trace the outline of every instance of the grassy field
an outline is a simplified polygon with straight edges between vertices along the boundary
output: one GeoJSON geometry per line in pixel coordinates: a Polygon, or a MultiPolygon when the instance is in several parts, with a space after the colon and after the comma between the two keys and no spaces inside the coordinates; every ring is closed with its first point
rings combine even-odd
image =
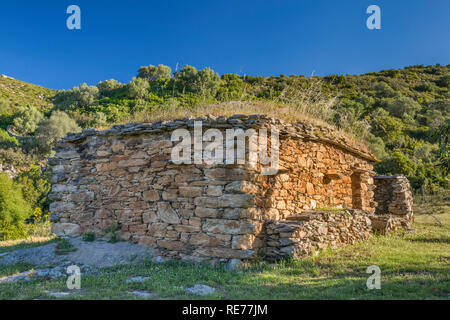
{"type": "MultiPolygon", "coordinates": [[[[47,291],[72,293],[62,299],[140,299],[129,292],[135,290],[153,293],[153,299],[450,299],[450,203],[446,201],[432,204],[422,203],[416,210],[415,233],[400,233],[384,236],[373,236],[370,240],[352,245],[333,252],[326,251],[315,257],[311,257],[298,261],[285,261],[275,264],[261,263],[244,270],[228,272],[221,267],[215,267],[171,262],[165,263],[155,263],[149,262],[138,265],[129,265],[104,269],[100,275],[81,277],[81,290],[67,290],[66,279],[49,281],[33,280],[23,283],[0,283],[0,299],[57,299],[48,295],[47,291]],[[378,265],[381,270],[381,290],[367,290],[366,283],[368,276],[366,270],[369,265],[378,265]],[[188,294],[185,289],[196,284],[206,284],[217,289],[214,294],[201,297],[188,294]],[[148,276],[152,278],[142,283],[125,284],[125,280],[134,276],[148,276]],[[426,213],[434,213],[434,218],[426,213]]],[[[14,249],[45,243],[53,239],[42,238],[29,241],[0,243],[0,253],[14,249]]],[[[10,275],[22,271],[29,270],[32,266],[17,265],[15,266],[0,267],[0,276],[10,275]]]]}

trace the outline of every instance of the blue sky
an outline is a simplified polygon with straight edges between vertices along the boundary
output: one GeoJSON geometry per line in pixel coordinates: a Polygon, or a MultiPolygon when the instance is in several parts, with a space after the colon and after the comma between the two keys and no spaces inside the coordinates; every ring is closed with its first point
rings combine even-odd
{"type": "Polygon", "coordinates": [[[76,0],[32,1],[15,0],[0,2],[0,72],[21,80],[56,89],[69,88],[84,82],[93,85],[102,80],[113,78],[127,84],[141,65],[164,64],[173,68],[177,65],[189,64],[199,68],[209,66],[220,74],[231,73],[266,76],[284,74],[326,75],[331,74],[357,74],[417,64],[450,64],[450,1],[446,0],[340,0],[270,0],[191,0],[137,1],[76,0]],[[68,30],[66,26],[66,7],[76,3],[81,9],[81,30],[68,30]],[[366,7],[376,3],[381,9],[381,30],[366,29],[366,7]]]}

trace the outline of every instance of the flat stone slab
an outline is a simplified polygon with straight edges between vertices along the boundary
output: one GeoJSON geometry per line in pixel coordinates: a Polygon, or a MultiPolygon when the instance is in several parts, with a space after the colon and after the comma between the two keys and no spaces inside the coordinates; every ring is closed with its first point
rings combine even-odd
{"type": "Polygon", "coordinates": [[[153,294],[149,292],[145,291],[131,291],[128,293],[144,298],[149,298],[153,297],[153,294]]]}
{"type": "MultiPolygon", "coordinates": [[[[64,263],[53,268],[39,269],[32,269],[8,276],[0,277],[0,283],[10,282],[27,281],[38,279],[52,280],[55,279],[68,276],[67,272],[67,268],[74,263],[70,262],[64,262],[64,263]]],[[[84,275],[97,274],[98,271],[95,268],[88,265],[79,265],[81,274],[84,275]]]]}
{"type": "Polygon", "coordinates": [[[207,295],[211,294],[215,292],[215,288],[213,288],[209,286],[201,284],[197,284],[192,287],[186,289],[186,291],[192,294],[201,295],[207,295]]]}
{"type": "Polygon", "coordinates": [[[26,271],[12,275],[3,277],[0,278],[0,283],[9,283],[21,281],[28,281],[32,279],[33,273],[29,271],[26,271]]]}
{"type": "Polygon", "coordinates": [[[102,240],[98,240],[91,242],[82,241],[80,237],[76,238],[68,239],[77,250],[66,254],[60,255],[55,254],[56,243],[52,243],[37,247],[16,250],[0,256],[0,265],[19,264],[30,264],[38,266],[53,266],[68,261],[74,264],[95,266],[100,268],[134,262],[140,262],[147,259],[151,259],[155,256],[154,249],[128,242],[121,242],[111,243],[102,240]]]}
{"type": "Polygon", "coordinates": [[[47,294],[53,297],[58,298],[66,297],[71,295],[71,293],[67,292],[57,292],[45,291],[47,294]]]}
{"type": "Polygon", "coordinates": [[[131,283],[142,283],[146,281],[151,279],[151,277],[147,277],[138,276],[130,278],[125,281],[126,284],[131,283]]]}

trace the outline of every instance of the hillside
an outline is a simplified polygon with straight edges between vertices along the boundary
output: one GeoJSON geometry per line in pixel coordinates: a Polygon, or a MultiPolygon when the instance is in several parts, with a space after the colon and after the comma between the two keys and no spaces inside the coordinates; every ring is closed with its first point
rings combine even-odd
{"type": "Polygon", "coordinates": [[[22,106],[29,105],[33,105],[44,110],[51,108],[52,103],[50,98],[56,94],[56,90],[46,88],[21,81],[4,75],[0,75],[0,100],[6,101],[10,106],[10,110],[14,112],[18,111],[22,106]]]}

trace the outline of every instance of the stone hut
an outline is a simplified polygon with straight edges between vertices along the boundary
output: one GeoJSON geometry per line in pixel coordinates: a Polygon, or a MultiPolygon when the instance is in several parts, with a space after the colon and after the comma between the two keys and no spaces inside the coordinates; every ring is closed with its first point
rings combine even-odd
{"type": "MultiPolygon", "coordinates": [[[[228,118],[211,116],[162,122],[119,125],[103,131],[90,129],[64,137],[56,147],[56,157],[48,160],[53,168],[51,218],[55,232],[65,231],[75,236],[89,231],[101,236],[113,228],[117,228],[120,238],[154,248],[158,255],[169,258],[191,261],[267,258],[274,259],[287,255],[302,256],[329,246],[334,247],[367,238],[370,234],[376,205],[373,165],[377,160],[365,147],[326,127],[321,127],[302,122],[288,123],[262,115],[236,115],[228,118]],[[180,141],[173,141],[173,131],[181,129],[195,137],[184,144],[191,156],[203,151],[211,141],[205,133],[211,128],[216,135],[225,137],[231,131],[244,133],[245,152],[232,153],[232,161],[216,162],[196,161],[181,163],[173,160],[173,150],[180,141]],[[268,132],[265,140],[270,148],[269,156],[277,155],[277,170],[270,174],[264,173],[265,164],[250,162],[252,141],[245,137],[249,130],[268,132]],[[199,142],[195,135],[199,121],[202,126],[203,134],[199,142]],[[276,141],[270,139],[278,136],[278,148],[272,148],[276,141]],[[237,162],[240,156],[245,158],[244,164],[237,162]]],[[[235,147],[239,142],[238,135],[230,141],[223,141],[223,154],[230,146],[235,147]]]]}

